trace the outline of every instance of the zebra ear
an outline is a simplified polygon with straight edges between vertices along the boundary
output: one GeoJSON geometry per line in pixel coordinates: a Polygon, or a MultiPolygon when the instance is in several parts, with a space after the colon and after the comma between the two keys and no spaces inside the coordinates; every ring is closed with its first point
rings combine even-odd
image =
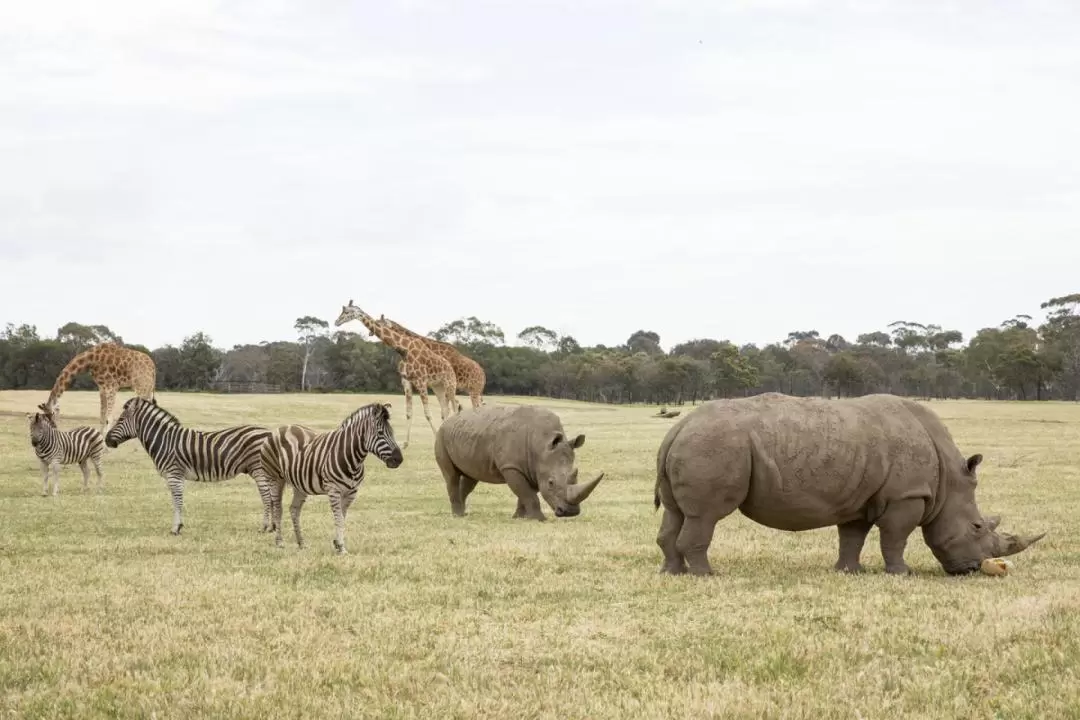
{"type": "Polygon", "coordinates": [[[388,409],[392,407],[392,404],[389,402],[385,403],[382,406],[388,409]]]}

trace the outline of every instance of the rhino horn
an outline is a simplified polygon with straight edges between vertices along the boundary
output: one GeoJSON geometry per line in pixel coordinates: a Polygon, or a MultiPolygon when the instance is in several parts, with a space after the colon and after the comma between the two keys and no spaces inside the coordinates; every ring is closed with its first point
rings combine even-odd
{"type": "Polygon", "coordinates": [[[584,501],[592,492],[603,478],[604,473],[600,473],[598,477],[592,481],[583,485],[573,484],[567,486],[567,502],[573,505],[577,505],[584,501]]]}
{"type": "Polygon", "coordinates": [[[992,515],[990,516],[985,516],[984,519],[987,525],[989,530],[994,530],[1000,523],[1002,519],[1000,515],[992,515]]]}
{"type": "Polygon", "coordinates": [[[1003,533],[1001,536],[1003,550],[998,554],[1005,556],[1019,553],[1040,540],[1047,534],[1045,532],[1034,536],[1015,536],[1003,533]]]}

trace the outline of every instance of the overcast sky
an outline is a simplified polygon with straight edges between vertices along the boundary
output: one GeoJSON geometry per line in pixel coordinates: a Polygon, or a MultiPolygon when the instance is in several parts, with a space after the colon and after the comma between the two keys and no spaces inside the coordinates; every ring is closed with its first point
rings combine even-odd
{"type": "Polygon", "coordinates": [[[0,322],[32,322],[47,337],[66,321],[107,324],[129,341],[156,347],[202,329],[220,346],[294,337],[293,320],[308,313],[332,321],[347,300],[423,332],[469,314],[502,326],[510,339],[528,325],[543,324],[588,344],[619,344],[637,329],[655,330],[665,348],[697,336],[766,343],[801,328],[853,337],[903,318],[972,332],[1022,312],[1041,317],[1039,302],[1080,288],[1080,3],[1069,1],[789,0],[345,1],[340,0],[6,2],[0,20],[0,322]]]}

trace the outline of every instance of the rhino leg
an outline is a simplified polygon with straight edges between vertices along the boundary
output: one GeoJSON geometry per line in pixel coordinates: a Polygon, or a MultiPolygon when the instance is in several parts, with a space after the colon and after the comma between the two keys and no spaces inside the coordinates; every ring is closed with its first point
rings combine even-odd
{"type": "Polygon", "coordinates": [[[684,517],[683,522],[676,541],[676,551],[684,557],[688,565],[688,571],[694,575],[712,575],[713,571],[707,557],[707,552],[712,539],[718,518],[684,517]]]}
{"type": "Polygon", "coordinates": [[[686,572],[686,562],[684,557],[677,547],[677,540],[684,522],[684,517],[681,511],[665,507],[661,525],[656,540],[664,555],[664,562],[659,572],[676,575],[686,572]]]}
{"type": "MultiPolygon", "coordinates": [[[[506,483],[518,498],[519,509],[523,510],[521,517],[542,521],[547,520],[541,508],[539,497],[536,490],[531,487],[525,477],[517,470],[508,469],[503,471],[503,477],[506,483]]],[[[514,517],[518,517],[517,511],[514,517]]]]}
{"type": "Polygon", "coordinates": [[[859,559],[867,536],[872,527],[872,523],[863,519],[838,525],[839,543],[839,556],[834,568],[838,571],[857,573],[864,571],[859,559]]]}
{"type": "Polygon", "coordinates": [[[434,450],[436,462],[444,477],[453,516],[461,517],[465,515],[465,497],[468,493],[463,491],[463,476],[459,469],[455,466],[446,451],[440,436],[436,435],[434,450]]]}
{"type": "Polygon", "coordinates": [[[890,503],[885,512],[877,522],[880,532],[880,544],[886,573],[906,575],[911,573],[903,558],[908,537],[915,530],[924,512],[925,502],[922,498],[910,498],[894,503],[890,503]]]}

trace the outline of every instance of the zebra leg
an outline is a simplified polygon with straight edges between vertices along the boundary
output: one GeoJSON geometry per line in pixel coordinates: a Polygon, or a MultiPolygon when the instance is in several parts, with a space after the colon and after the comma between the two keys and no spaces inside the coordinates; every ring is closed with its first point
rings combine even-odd
{"type": "Polygon", "coordinates": [[[294,485],[293,490],[293,498],[290,507],[290,512],[295,535],[299,549],[304,547],[301,530],[300,521],[301,510],[307,496],[305,492],[294,485]]]}
{"type": "Polygon", "coordinates": [[[275,532],[275,545],[280,548],[283,544],[282,529],[283,495],[285,483],[283,482],[275,481],[271,486],[271,490],[273,521],[275,532]]]}
{"type": "Polygon", "coordinates": [[[335,529],[335,537],[333,543],[336,553],[340,555],[347,554],[345,547],[344,536],[345,512],[343,494],[340,488],[336,487],[332,487],[328,489],[328,498],[333,517],[335,529]]]}
{"type": "Polygon", "coordinates": [[[87,458],[78,463],[83,476],[83,483],[82,488],[83,492],[87,491],[89,482],[89,462],[87,458]]]}
{"type": "Polygon", "coordinates": [[[104,489],[104,478],[100,456],[96,456],[92,459],[97,479],[97,486],[99,490],[104,489]]]}
{"type": "Polygon", "coordinates": [[[42,496],[48,496],[48,491],[49,475],[50,469],[49,464],[44,461],[39,459],[39,460],[43,474],[42,496]]]}
{"type": "Polygon", "coordinates": [[[182,514],[183,502],[184,479],[183,475],[169,475],[166,479],[166,484],[171,494],[174,513],[174,519],[171,534],[175,535],[179,535],[183,527],[182,514]]]}
{"type": "Polygon", "coordinates": [[[253,475],[263,506],[263,519],[262,532],[267,532],[275,529],[273,523],[273,492],[269,478],[261,471],[256,471],[253,475]]]}
{"type": "Polygon", "coordinates": [[[53,476],[53,486],[52,495],[57,497],[60,487],[60,465],[59,461],[54,459],[51,464],[51,469],[53,476]]]}
{"type": "Polygon", "coordinates": [[[358,488],[354,488],[350,491],[346,491],[342,496],[342,515],[343,519],[347,519],[348,511],[355,499],[357,494],[358,488]]]}

